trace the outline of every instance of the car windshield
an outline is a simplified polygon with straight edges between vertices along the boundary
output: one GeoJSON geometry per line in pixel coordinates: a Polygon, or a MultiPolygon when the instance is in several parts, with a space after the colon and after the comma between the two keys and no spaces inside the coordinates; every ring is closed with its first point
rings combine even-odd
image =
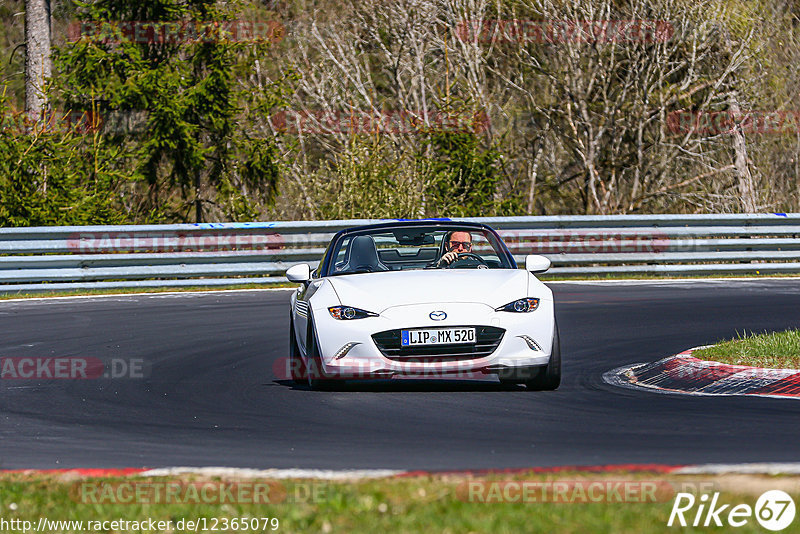
{"type": "Polygon", "coordinates": [[[327,274],[336,275],[372,272],[446,268],[457,269],[510,269],[514,268],[503,245],[493,232],[479,228],[452,226],[421,227],[417,226],[379,228],[345,234],[332,244],[331,258],[327,274]],[[447,253],[451,253],[443,262],[442,259],[447,253]]]}

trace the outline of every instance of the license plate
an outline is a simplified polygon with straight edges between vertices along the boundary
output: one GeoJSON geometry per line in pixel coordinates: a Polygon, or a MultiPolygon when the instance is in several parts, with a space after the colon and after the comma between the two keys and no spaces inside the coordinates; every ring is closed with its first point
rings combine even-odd
{"type": "Polygon", "coordinates": [[[438,328],[434,329],[401,330],[401,346],[406,347],[424,345],[461,344],[475,343],[476,339],[475,328],[438,328]]]}

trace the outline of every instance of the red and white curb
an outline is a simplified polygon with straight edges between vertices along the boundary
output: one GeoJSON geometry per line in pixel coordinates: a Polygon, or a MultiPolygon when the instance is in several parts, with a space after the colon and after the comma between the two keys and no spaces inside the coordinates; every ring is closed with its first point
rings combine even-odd
{"type": "Polygon", "coordinates": [[[405,471],[385,469],[343,470],[295,469],[256,469],[242,468],[208,467],[195,468],[189,467],[174,467],[170,468],[149,469],[141,472],[138,476],[151,477],[160,477],[190,474],[213,477],[232,478],[298,479],[347,480],[386,478],[401,475],[405,471]]]}
{"type": "Polygon", "coordinates": [[[783,398],[800,398],[800,370],[784,369],[770,369],[726,364],[698,359],[692,356],[693,351],[703,347],[697,347],[652,363],[624,366],[605,373],[602,379],[613,385],[637,389],[642,388],[658,392],[697,395],[716,395],[721,396],[744,395],[783,398]]]}
{"type": "Polygon", "coordinates": [[[167,467],[165,468],[118,468],[102,469],[98,468],[30,469],[0,470],[0,474],[51,475],[69,475],[77,477],[126,477],[130,476],[147,477],[169,477],[185,475],[193,475],[207,477],[252,479],[308,479],[331,480],[353,480],[386,478],[404,475],[408,471],[387,469],[337,470],[303,469],[263,469],[220,467],[167,467]]]}
{"type": "Polygon", "coordinates": [[[232,479],[307,479],[341,481],[371,480],[385,478],[403,478],[445,476],[459,476],[468,477],[494,475],[573,473],[607,473],[630,472],[655,473],[671,475],[714,475],[729,474],[800,475],[800,463],[746,463],[742,464],[708,464],[686,465],[650,464],[576,465],[498,469],[425,471],[419,470],[367,469],[359,470],[279,469],[262,469],[215,467],[177,467],[149,469],[145,468],[121,468],[103,469],[99,468],[31,469],[0,470],[0,474],[18,474],[35,476],[54,475],[77,478],[168,477],[186,475],[232,479]]]}

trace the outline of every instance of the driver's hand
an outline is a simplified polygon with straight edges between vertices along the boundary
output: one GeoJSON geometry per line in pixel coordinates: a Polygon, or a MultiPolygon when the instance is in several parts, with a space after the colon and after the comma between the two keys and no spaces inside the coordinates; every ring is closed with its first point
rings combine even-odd
{"type": "Polygon", "coordinates": [[[448,265],[452,262],[457,258],[459,254],[455,251],[450,251],[443,255],[441,259],[439,260],[438,264],[441,265],[448,265]]]}

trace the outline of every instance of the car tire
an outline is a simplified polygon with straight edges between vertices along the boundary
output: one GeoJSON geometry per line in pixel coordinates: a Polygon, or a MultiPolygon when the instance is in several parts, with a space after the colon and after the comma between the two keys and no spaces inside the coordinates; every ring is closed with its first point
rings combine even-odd
{"type": "Polygon", "coordinates": [[[559,387],[561,379],[561,362],[560,339],[558,325],[554,324],[554,335],[550,360],[546,366],[542,367],[537,375],[524,382],[529,390],[540,391],[545,391],[554,390],[559,387]]]}
{"type": "Polygon", "coordinates": [[[308,331],[306,341],[307,365],[307,383],[312,390],[328,390],[332,388],[333,382],[330,378],[326,377],[318,349],[316,336],[313,319],[309,313],[308,326],[308,331]]]}
{"type": "Polygon", "coordinates": [[[295,384],[303,384],[307,383],[307,371],[305,363],[302,358],[296,338],[293,321],[293,317],[290,313],[289,342],[289,375],[295,384]]]}

